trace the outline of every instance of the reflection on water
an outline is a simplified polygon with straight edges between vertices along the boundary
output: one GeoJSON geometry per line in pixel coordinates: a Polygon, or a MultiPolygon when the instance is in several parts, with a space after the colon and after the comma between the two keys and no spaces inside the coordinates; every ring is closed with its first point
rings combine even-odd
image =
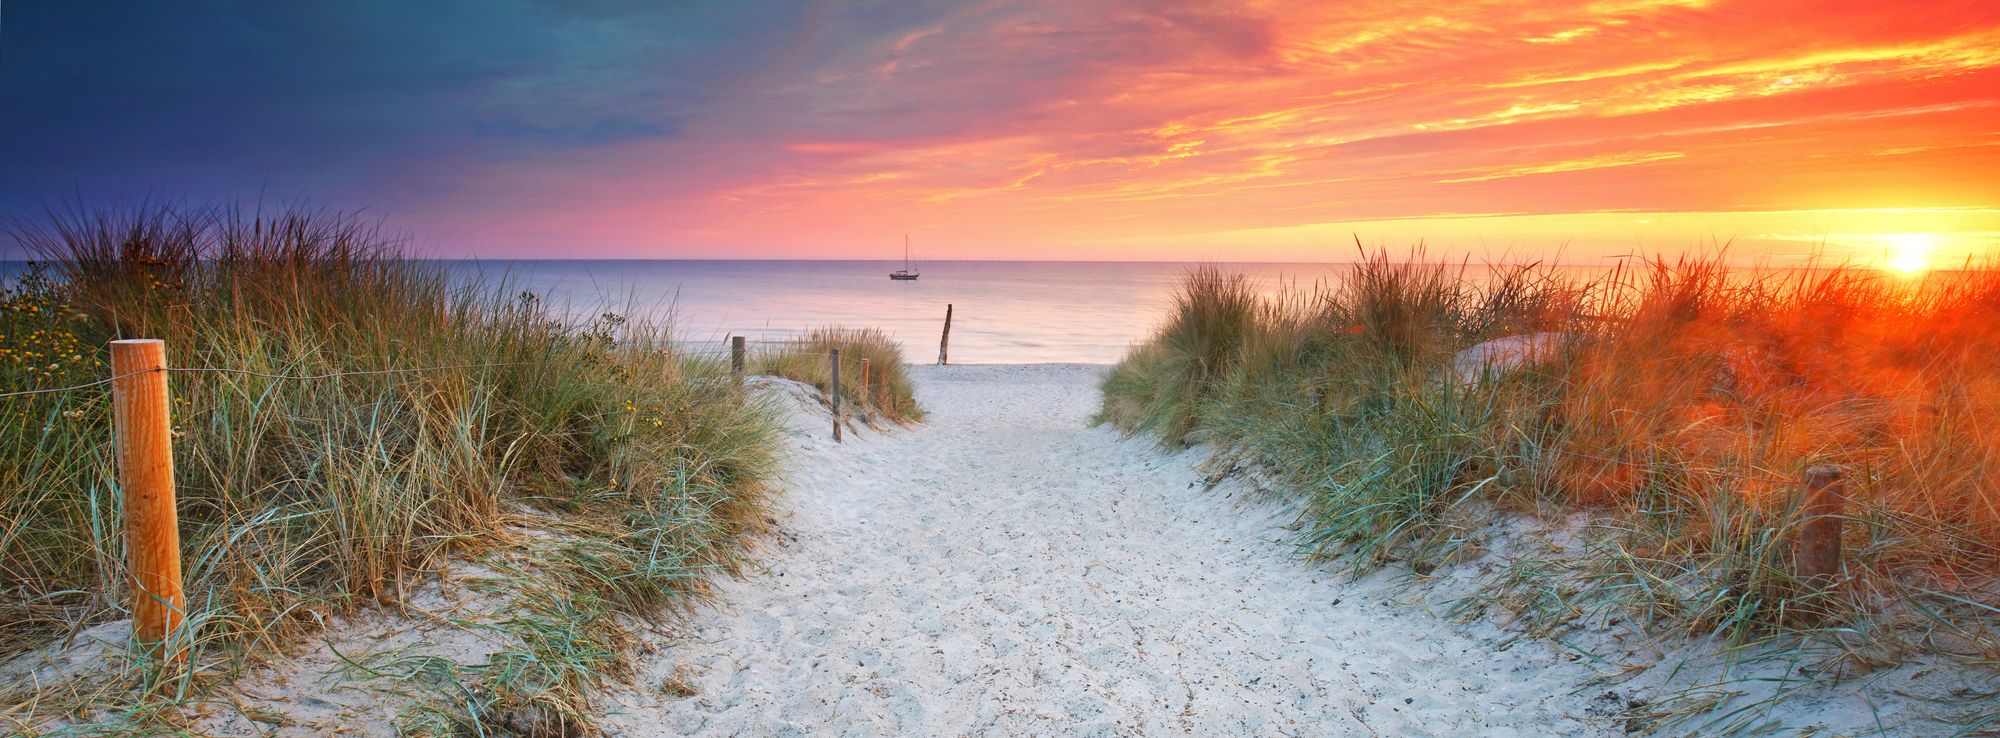
{"type": "MultiPolygon", "coordinates": [[[[923,264],[919,281],[892,281],[887,277],[901,262],[836,261],[541,261],[452,262],[453,269],[463,275],[505,279],[509,289],[531,290],[581,316],[604,310],[656,317],[672,315],[680,341],[721,345],[727,335],[746,335],[753,341],[778,341],[818,326],[880,327],[902,342],[910,362],[934,362],[947,303],[955,306],[950,348],[953,363],[1114,362],[1162,320],[1173,290],[1190,264],[1172,263],[953,262],[923,264]]],[[[1336,267],[1323,264],[1224,264],[1226,268],[1252,275],[1268,290],[1290,279],[1306,283],[1329,276],[1336,267]]]]}
{"type": "MultiPolygon", "coordinates": [[[[673,317],[679,341],[721,348],[727,335],[744,335],[757,342],[780,341],[811,328],[828,326],[879,327],[904,343],[906,358],[917,363],[934,362],[946,304],[955,304],[950,353],[955,363],[1115,362],[1133,344],[1146,338],[1165,317],[1175,288],[1190,263],[1067,262],[934,262],[921,265],[920,281],[891,281],[887,273],[901,267],[901,261],[714,261],[499,260],[443,262],[456,276],[502,282],[507,291],[532,291],[578,318],[606,311],[656,318],[673,317]]],[[[1218,264],[1219,268],[1248,275],[1264,293],[1331,279],[1351,264],[1218,264]]],[[[1609,272],[1602,267],[1561,267],[1565,277],[1599,279],[1609,272]]],[[[20,274],[22,263],[0,261],[0,283],[20,274]]],[[[1479,264],[1467,264],[1463,275],[1476,283],[1492,273],[1479,264]]],[[[1786,270],[1738,270],[1745,278],[1786,270]]],[[[1943,279],[1944,274],[1930,271],[1923,282],[1943,279]]]]}

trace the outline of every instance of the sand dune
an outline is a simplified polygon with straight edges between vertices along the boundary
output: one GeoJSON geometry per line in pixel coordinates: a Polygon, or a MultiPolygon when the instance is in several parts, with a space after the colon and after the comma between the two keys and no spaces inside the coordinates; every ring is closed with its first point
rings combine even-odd
{"type": "MultiPolygon", "coordinates": [[[[787,407],[792,454],[776,532],[754,554],[757,570],[719,583],[719,597],[687,617],[631,626],[640,638],[636,675],[607,694],[603,727],[614,736],[1112,735],[1116,736],[1574,736],[1626,734],[1634,710],[1685,709],[1662,701],[1678,694],[1720,714],[1667,730],[1672,736],[1740,730],[1755,734],[1946,735],[1956,730],[1911,694],[1946,696],[1968,687],[1955,670],[1917,662],[1848,682],[1798,682],[1797,663],[1732,663],[1715,644],[1600,627],[1565,633],[1572,651],[1501,625],[1499,612],[1455,622],[1435,612],[1476,590],[1498,560],[1546,555],[1563,522],[1501,521],[1488,559],[1443,569],[1414,583],[1396,566],[1358,580],[1294,555],[1281,504],[1232,480],[1209,488],[1197,450],[1176,455],[1089,423],[1103,366],[1042,365],[913,368],[929,418],[922,426],[885,432],[858,429],[834,445],[826,412],[808,387],[784,380],[752,379],[787,407]],[[1803,687],[1793,699],[1739,708],[1789,684],[1803,687]]],[[[394,735],[393,715],[413,697],[392,682],[356,674],[351,661],[419,651],[468,665],[484,662],[496,645],[473,624],[507,616],[507,603],[462,586],[431,583],[413,598],[426,619],[375,611],[335,623],[305,651],[238,684],[234,711],[217,704],[201,727],[215,735],[394,735]]],[[[481,576],[468,564],[454,580],[481,576]]]]}

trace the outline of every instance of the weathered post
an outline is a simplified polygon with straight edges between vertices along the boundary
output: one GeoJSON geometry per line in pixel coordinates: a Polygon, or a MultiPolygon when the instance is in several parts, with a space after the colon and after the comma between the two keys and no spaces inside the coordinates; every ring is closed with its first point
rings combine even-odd
{"type": "Polygon", "coordinates": [[[732,373],[740,383],[745,372],[746,364],[746,349],[744,336],[731,336],[731,361],[732,373]]]}
{"type": "Polygon", "coordinates": [[[949,333],[952,321],[953,305],[948,303],[946,317],[944,323],[940,346],[940,353],[938,363],[941,365],[948,365],[948,347],[949,333]]]}
{"type": "Polygon", "coordinates": [[[1806,497],[1801,512],[1802,519],[1796,559],[1796,576],[1810,584],[1814,591],[1824,591],[1835,582],[1841,568],[1841,541],[1846,502],[1845,487],[1840,469],[1832,465],[1816,465],[1805,470],[1806,497]]]}
{"type": "Polygon", "coordinates": [[[833,419],[833,437],[836,442],[842,442],[842,418],[840,349],[836,347],[830,350],[831,372],[831,390],[830,394],[833,419]]]}
{"type": "Polygon", "coordinates": [[[175,497],[169,394],[163,341],[156,339],[131,339],[111,341],[114,438],[118,478],[124,505],[128,584],[132,594],[131,609],[135,641],[150,655],[176,664],[185,656],[184,646],[173,642],[186,613],[175,497]]]}
{"type": "Polygon", "coordinates": [[[868,421],[869,415],[872,411],[871,376],[870,358],[863,358],[860,363],[861,373],[860,394],[862,405],[860,409],[864,422],[868,421]]]}

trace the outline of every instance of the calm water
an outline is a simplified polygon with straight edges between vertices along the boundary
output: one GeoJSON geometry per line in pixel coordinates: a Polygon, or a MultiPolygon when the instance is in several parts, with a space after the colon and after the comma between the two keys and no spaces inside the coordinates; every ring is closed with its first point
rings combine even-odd
{"type": "MultiPolygon", "coordinates": [[[[444,262],[458,276],[503,284],[509,291],[533,291],[576,316],[591,316],[606,310],[651,318],[672,318],[678,341],[722,348],[729,335],[746,335],[752,342],[781,341],[817,326],[879,327],[903,343],[908,361],[935,362],[947,303],[955,306],[949,354],[954,363],[1115,362],[1134,343],[1146,337],[1163,317],[1172,291],[1190,265],[1182,263],[936,262],[921,265],[921,280],[898,282],[886,277],[901,261],[490,260],[444,262]]],[[[1251,275],[1268,289],[1290,279],[1306,283],[1331,275],[1334,265],[1261,263],[1219,265],[1251,275]]],[[[0,284],[20,274],[25,264],[0,260],[0,284]]]]}
{"type": "MultiPolygon", "coordinates": [[[[953,363],[1115,363],[1131,346],[1149,336],[1165,316],[1174,289],[1192,265],[1184,263],[1076,262],[932,262],[921,265],[921,280],[897,282],[886,277],[902,263],[889,261],[571,260],[443,261],[455,275],[512,291],[532,291],[579,319],[607,311],[674,322],[676,338],[683,343],[723,349],[728,335],[743,335],[757,343],[781,341],[818,326],[877,327],[903,342],[907,360],[926,364],[936,359],[946,304],[955,305],[950,354],[953,363]]],[[[1265,293],[1331,278],[1347,264],[1217,264],[1226,271],[1247,274],[1265,293]]],[[[1560,267],[1572,277],[1591,278],[1605,273],[1602,267],[1560,267]]],[[[23,270],[21,262],[0,261],[0,285],[23,270]]],[[[1475,281],[1490,273],[1475,265],[1463,273],[1475,281]]]]}
{"type": "MultiPolygon", "coordinates": [[[[680,341],[721,345],[727,335],[744,335],[754,342],[782,340],[811,328],[829,326],[879,327],[903,343],[907,360],[921,363],[935,361],[947,303],[954,306],[949,355],[953,363],[1115,362],[1134,343],[1146,337],[1163,317],[1172,291],[1190,265],[1179,263],[935,262],[921,265],[921,280],[897,282],[886,278],[901,262],[835,261],[588,261],[457,261],[454,270],[508,281],[510,289],[532,290],[579,313],[611,304],[613,310],[673,318],[680,341]]],[[[1269,288],[1289,279],[1308,283],[1329,276],[1335,266],[1266,263],[1223,266],[1252,275],[1269,288]]]]}

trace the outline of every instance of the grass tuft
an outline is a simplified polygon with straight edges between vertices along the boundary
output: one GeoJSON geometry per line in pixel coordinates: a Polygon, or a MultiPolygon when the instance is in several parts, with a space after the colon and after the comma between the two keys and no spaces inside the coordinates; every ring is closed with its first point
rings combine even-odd
{"type": "Polygon", "coordinates": [[[1208,441],[1218,467],[1252,467],[1298,503],[1305,552],[1365,569],[1404,560],[1421,574],[1483,550],[1479,540],[1493,510],[1587,520],[1570,550],[1509,564],[1462,611],[1499,607],[1526,618],[1533,632],[1552,633],[1571,621],[1634,621],[1660,632],[1720,636],[1741,648],[1825,646],[1829,665],[1873,669],[1910,655],[1999,653],[2000,483],[2000,434],[1978,420],[2000,409],[2000,269],[1976,269],[1907,282],[1852,268],[1733,272],[1714,260],[1653,261],[1586,279],[1540,265],[1479,269],[1424,260],[1420,251],[1405,261],[1371,253],[1327,283],[1260,299],[1245,280],[1207,267],[1189,274],[1162,329],[1108,373],[1100,420],[1171,443],[1208,441]],[[1829,591],[1793,575],[1806,467],[1827,462],[1846,470],[1846,570],[1829,591]],[[1501,357],[1494,365],[1470,360],[1475,346],[1501,357]]]}
{"type": "Polygon", "coordinates": [[[900,425],[920,421],[924,415],[915,398],[914,385],[907,375],[900,345],[879,329],[822,328],[812,330],[772,351],[753,356],[748,369],[754,373],[783,377],[814,386],[824,394],[831,392],[832,370],[830,353],[837,347],[841,353],[841,396],[847,416],[869,420],[881,418],[900,425]],[[867,387],[862,385],[861,361],[865,359],[871,364],[867,387]]]}
{"type": "MultiPolygon", "coordinates": [[[[456,279],[437,263],[404,258],[400,242],[350,215],[293,209],[273,214],[173,205],[112,210],[76,210],[13,226],[12,237],[45,260],[43,269],[7,288],[0,309],[0,389],[56,387],[102,377],[105,341],[123,336],[165,339],[171,366],[241,370],[171,374],[178,490],[187,579],[193,675],[160,701],[132,698],[130,670],[99,685],[2,685],[4,712],[25,727],[51,719],[74,702],[42,699],[63,690],[87,698],[90,719],[133,724],[287,647],[329,616],[399,600],[447,562],[494,552],[503,528],[529,519],[564,526],[574,544],[549,556],[538,581],[550,594],[520,614],[517,637],[528,654],[511,668],[561,670],[510,680],[532,686],[532,695],[497,698],[578,718],[590,680],[619,639],[594,631],[607,616],[646,613],[702,593],[709,574],[736,566],[744,538],[760,529],[777,437],[775,415],[734,388],[724,365],[674,353],[665,328],[606,313],[588,325],[569,325],[532,294],[456,279]],[[590,659],[552,658],[556,647],[589,651],[590,659]],[[263,376],[345,374],[325,379],[291,380],[263,376]],[[419,372],[368,372],[442,366],[419,372]]],[[[86,625],[122,617],[124,598],[107,392],[101,388],[0,400],[0,659],[47,643],[86,625]]]]}

